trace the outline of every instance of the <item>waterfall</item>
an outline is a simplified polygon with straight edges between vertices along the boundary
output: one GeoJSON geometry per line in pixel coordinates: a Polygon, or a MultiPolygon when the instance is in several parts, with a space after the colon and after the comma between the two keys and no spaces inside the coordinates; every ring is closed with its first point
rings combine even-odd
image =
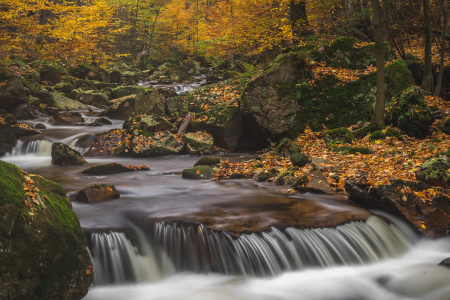
{"type": "Polygon", "coordinates": [[[12,156],[29,155],[31,154],[39,156],[50,156],[51,154],[51,148],[52,144],[50,141],[44,140],[36,140],[26,143],[20,140],[18,140],[16,145],[12,150],[11,154],[6,154],[6,156],[12,156]]]}
{"type": "Polygon", "coordinates": [[[160,223],[154,224],[149,240],[137,227],[139,246],[134,246],[123,232],[92,233],[89,249],[94,266],[95,284],[100,285],[115,283],[152,281],[160,278],[174,271],[186,271],[200,273],[214,272],[228,274],[239,274],[249,276],[273,276],[285,271],[316,267],[326,267],[340,265],[366,264],[397,256],[405,252],[415,241],[404,228],[400,230],[394,225],[389,225],[379,218],[373,216],[362,222],[354,222],[332,228],[299,230],[294,228],[287,228],[284,233],[275,228],[260,234],[244,234],[235,238],[224,232],[217,232],[202,225],[198,226],[160,223]]]}

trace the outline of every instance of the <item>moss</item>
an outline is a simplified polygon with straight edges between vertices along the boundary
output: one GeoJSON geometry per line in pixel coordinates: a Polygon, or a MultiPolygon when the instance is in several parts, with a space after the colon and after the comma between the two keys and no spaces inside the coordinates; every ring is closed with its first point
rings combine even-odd
{"type": "Polygon", "coordinates": [[[14,165],[5,163],[2,161],[0,161],[0,178],[1,176],[0,185],[0,205],[13,203],[18,205],[23,203],[25,196],[25,192],[22,184],[25,180],[20,169],[14,165]]]}
{"type": "Polygon", "coordinates": [[[147,88],[142,91],[143,95],[144,95],[146,96],[151,94],[154,90],[153,88],[147,88]]]}
{"type": "Polygon", "coordinates": [[[388,100],[400,92],[414,85],[414,81],[412,73],[408,68],[406,61],[401,60],[397,60],[390,64],[385,67],[385,75],[386,93],[386,97],[388,100]]]}
{"type": "Polygon", "coordinates": [[[138,135],[141,135],[147,137],[151,137],[155,136],[155,133],[150,131],[140,130],[138,130],[138,135]]]}
{"type": "Polygon", "coordinates": [[[26,87],[30,90],[32,94],[34,94],[38,92],[42,89],[42,86],[38,84],[34,85],[27,79],[23,77],[20,78],[25,87],[26,87]]]}
{"type": "Polygon", "coordinates": [[[214,171],[210,166],[206,165],[199,165],[194,167],[183,170],[182,175],[183,178],[188,179],[210,179],[214,176],[214,171]]]}
{"type": "Polygon", "coordinates": [[[302,152],[299,146],[299,145],[290,139],[288,138],[283,138],[274,150],[273,153],[275,155],[280,155],[285,157],[289,157],[293,154],[302,152]]]}
{"type": "Polygon", "coordinates": [[[251,166],[254,168],[263,168],[265,165],[262,163],[253,163],[251,166]]]}
{"type": "Polygon", "coordinates": [[[297,153],[290,156],[290,159],[293,165],[297,167],[302,167],[309,163],[310,161],[308,156],[302,153],[297,153]]]}
{"type": "Polygon", "coordinates": [[[206,156],[201,158],[193,165],[196,166],[202,165],[213,166],[219,164],[221,161],[222,160],[218,157],[206,156]]]}
{"type": "Polygon", "coordinates": [[[324,140],[328,147],[331,147],[336,144],[340,144],[347,143],[351,144],[356,142],[356,141],[353,135],[348,128],[341,127],[333,130],[326,131],[324,134],[324,140]]]}

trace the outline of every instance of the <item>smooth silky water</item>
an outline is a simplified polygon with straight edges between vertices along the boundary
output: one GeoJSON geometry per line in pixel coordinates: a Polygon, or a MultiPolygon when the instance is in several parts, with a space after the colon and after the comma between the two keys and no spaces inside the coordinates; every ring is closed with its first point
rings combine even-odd
{"type": "MultiPolygon", "coordinates": [[[[215,230],[200,224],[163,220],[202,212],[204,205],[233,205],[237,199],[242,202],[280,198],[280,187],[267,183],[257,183],[250,180],[209,181],[182,180],[179,172],[197,162],[198,156],[169,156],[154,158],[87,158],[88,166],[52,166],[50,157],[51,143],[61,141],[75,148],[77,140],[83,136],[121,127],[122,121],[112,119],[113,125],[100,127],[48,126],[41,136],[30,137],[18,143],[15,150],[0,159],[17,165],[30,173],[39,174],[64,186],[71,198],[78,191],[90,184],[112,183],[122,195],[120,199],[104,203],[90,204],[73,203],[73,208],[80,221],[93,263],[95,278],[94,283],[85,299],[91,300],[200,299],[256,299],[355,300],[407,299],[450,300],[450,269],[436,266],[440,261],[450,256],[450,238],[433,240],[417,235],[403,222],[380,212],[383,217],[371,216],[368,220],[350,223],[332,228],[300,230],[292,227],[280,228],[272,227],[260,233],[235,235],[215,230]],[[128,165],[147,165],[151,170],[103,176],[87,176],[80,172],[89,166],[112,162],[128,165]],[[383,222],[383,218],[390,219],[390,223],[383,222]]],[[[333,203],[342,201],[334,197],[305,194],[290,197],[299,201],[333,203]]],[[[233,161],[249,159],[252,155],[234,154],[226,157],[233,161]]],[[[28,122],[29,124],[46,123],[47,118],[28,122]]]]}

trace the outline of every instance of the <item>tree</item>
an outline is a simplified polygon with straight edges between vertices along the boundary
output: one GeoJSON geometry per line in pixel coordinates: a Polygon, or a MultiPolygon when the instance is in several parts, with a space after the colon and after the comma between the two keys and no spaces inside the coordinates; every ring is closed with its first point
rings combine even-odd
{"type": "Polygon", "coordinates": [[[441,0],[441,5],[443,16],[443,21],[441,45],[440,62],[440,68],[438,80],[436,87],[435,93],[438,97],[439,96],[442,82],[443,79],[444,67],[445,54],[446,36],[447,18],[448,14],[447,8],[448,4],[448,0],[441,0]]]}
{"type": "Polygon", "coordinates": [[[383,43],[381,13],[381,9],[379,0],[372,0],[373,12],[374,25],[375,41],[375,50],[377,73],[377,93],[376,97],[375,118],[375,123],[376,127],[380,128],[384,127],[385,100],[385,85],[384,64],[383,43]]]}
{"type": "Polygon", "coordinates": [[[304,0],[290,0],[290,20],[292,31],[293,36],[298,36],[302,34],[303,29],[308,23],[307,15],[306,10],[306,4],[304,0]]]}
{"type": "Polygon", "coordinates": [[[425,48],[424,67],[423,80],[422,87],[426,92],[431,93],[432,85],[432,68],[431,64],[432,56],[431,50],[432,30],[430,14],[430,7],[429,0],[423,0],[423,5],[424,27],[424,38],[425,48]]]}

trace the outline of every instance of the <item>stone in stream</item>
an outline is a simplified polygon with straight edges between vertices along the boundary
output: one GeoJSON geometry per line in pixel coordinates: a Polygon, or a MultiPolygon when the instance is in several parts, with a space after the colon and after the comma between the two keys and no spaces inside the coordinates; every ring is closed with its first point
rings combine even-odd
{"type": "Polygon", "coordinates": [[[44,124],[40,123],[37,124],[33,126],[35,127],[33,128],[38,129],[46,129],[46,126],[44,124]]]}
{"type": "Polygon", "coordinates": [[[370,209],[380,209],[393,214],[412,224],[417,230],[431,237],[436,238],[447,235],[450,224],[450,190],[435,188],[425,183],[400,180],[391,180],[391,184],[371,186],[360,184],[354,181],[346,181],[345,185],[345,189],[352,201],[370,209]]]}
{"type": "Polygon", "coordinates": [[[0,121],[0,157],[4,155],[5,153],[10,152],[15,146],[17,140],[15,134],[11,125],[4,123],[0,121]]]}
{"type": "Polygon", "coordinates": [[[198,155],[205,155],[212,154],[214,150],[213,139],[211,135],[206,132],[197,132],[193,133],[186,133],[183,137],[183,141],[185,145],[185,149],[187,154],[198,155]]]}
{"type": "Polygon", "coordinates": [[[204,165],[200,165],[191,168],[185,169],[182,172],[182,177],[186,179],[212,179],[212,178],[214,174],[214,170],[209,166],[204,165]]]}
{"type": "Polygon", "coordinates": [[[158,115],[149,114],[151,115],[145,115],[137,117],[133,116],[127,119],[123,124],[123,128],[128,130],[131,134],[136,129],[140,131],[155,132],[159,132],[169,130],[173,130],[174,126],[162,117],[158,115]]]}
{"type": "Polygon", "coordinates": [[[101,185],[94,184],[96,185],[91,185],[82,190],[78,192],[75,198],[75,201],[86,203],[93,203],[109,201],[111,200],[120,198],[120,194],[116,189],[114,185],[100,184],[101,185]]]}
{"type": "Polygon", "coordinates": [[[60,113],[59,113],[52,118],[48,120],[49,123],[55,125],[84,125],[85,121],[85,120],[80,112],[77,112],[65,111],[60,113]]]}
{"type": "Polygon", "coordinates": [[[450,268],[450,258],[447,258],[443,260],[437,265],[445,267],[450,268]]]}
{"type": "Polygon", "coordinates": [[[221,161],[222,160],[218,157],[208,156],[206,156],[201,158],[193,165],[196,166],[205,165],[209,166],[213,166],[219,164],[221,161]]]}
{"type": "Polygon", "coordinates": [[[165,115],[166,98],[165,98],[164,94],[160,93],[159,89],[148,88],[143,90],[138,94],[136,95],[135,102],[135,114],[153,114],[161,116],[165,115]]]}
{"type": "Polygon", "coordinates": [[[113,129],[108,131],[97,134],[95,137],[90,136],[83,139],[83,145],[79,144],[78,146],[85,147],[89,149],[83,154],[86,156],[109,156],[126,155],[128,150],[123,143],[125,142],[126,138],[126,130],[113,129]]]}
{"type": "Polygon", "coordinates": [[[138,134],[132,136],[131,147],[127,149],[125,145],[123,145],[123,148],[118,148],[117,155],[130,155],[136,157],[142,157],[157,156],[166,155],[181,154],[184,150],[184,144],[181,138],[179,136],[178,138],[169,131],[163,132],[158,132],[154,133],[149,131],[138,130],[138,134]]]}
{"type": "Polygon", "coordinates": [[[106,116],[110,118],[124,120],[128,118],[131,114],[135,112],[135,96],[137,95],[129,95],[131,96],[127,96],[111,101],[112,105],[109,106],[106,112],[106,116]]]}
{"type": "Polygon", "coordinates": [[[113,125],[113,123],[109,120],[103,117],[95,119],[94,123],[95,122],[96,122],[100,123],[104,125],[113,125]]]}
{"type": "Polygon", "coordinates": [[[71,203],[66,197],[66,192],[63,187],[56,183],[37,176],[29,176],[16,166],[0,161],[0,280],[1,284],[0,299],[56,299],[79,300],[87,294],[89,287],[93,281],[93,273],[92,264],[83,239],[83,234],[77,217],[73,211],[71,203]]]}
{"type": "Polygon", "coordinates": [[[450,159],[446,157],[438,157],[440,158],[435,158],[428,161],[421,165],[420,169],[416,171],[416,179],[420,181],[424,182],[433,186],[438,186],[446,189],[450,188],[450,173],[448,172],[450,161],[450,159]]]}
{"type": "Polygon", "coordinates": [[[281,173],[280,173],[278,177],[274,180],[274,184],[278,185],[293,184],[297,181],[298,178],[295,176],[294,172],[290,171],[285,171],[281,173]]]}
{"type": "Polygon", "coordinates": [[[95,166],[93,166],[87,169],[86,169],[82,172],[83,174],[94,175],[107,175],[121,173],[127,172],[131,172],[137,170],[149,170],[149,168],[145,166],[136,167],[132,166],[124,166],[120,164],[115,163],[112,163],[108,164],[101,165],[95,166]]]}
{"type": "Polygon", "coordinates": [[[43,91],[44,92],[40,92],[39,97],[47,104],[52,107],[54,107],[60,110],[71,109],[86,109],[87,107],[86,105],[76,100],[71,99],[66,97],[62,94],[57,92],[53,92],[43,91]]]}
{"type": "Polygon", "coordinates": [[[13,126],[13,130],[17,138],[26,136],[30,136],[42,134],[41,132],[32,127],[26,126],[23,125],[25,124],[20,124],[13,126]]]}
{"type": "Polygon", "coordinates": [[[83,91],[77,94],[76,96],[76,100],[84,104],[89,105],[101,106],[102,105],[109,105],[109,100],[107,95],[103,93],[99,93],[92,90],[88,91],[83,91]]]}
{"type": "Polygon", "coordinates": [[[83,158],[79,152],[71,148],[67,145],[62,143],[52,143],[51,154],[52,160],[52,164],[57,165],[79,165],[88,163],[83,159],[83,158]]]}

